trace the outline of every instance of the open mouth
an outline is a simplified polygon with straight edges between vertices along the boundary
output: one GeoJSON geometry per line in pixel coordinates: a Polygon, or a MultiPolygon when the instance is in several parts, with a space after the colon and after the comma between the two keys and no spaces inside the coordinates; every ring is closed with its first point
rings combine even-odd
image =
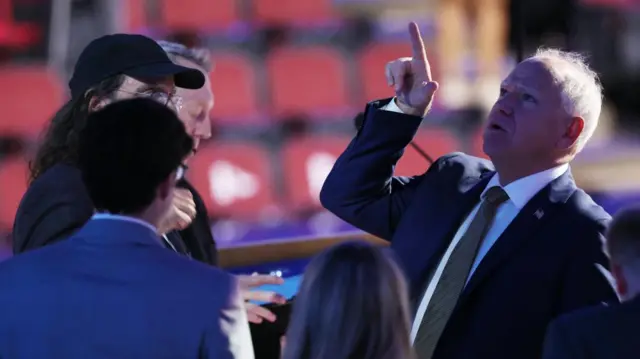
{"type": "Polygon", "coordinates": [[[505,131],[502,127],[496,124],[490,124],[488,128],[492,130],[505,131]]]}

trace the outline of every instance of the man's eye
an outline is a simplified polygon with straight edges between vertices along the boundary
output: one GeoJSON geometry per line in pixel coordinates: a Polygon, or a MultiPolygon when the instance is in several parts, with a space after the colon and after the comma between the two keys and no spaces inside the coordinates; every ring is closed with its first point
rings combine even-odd
{"type": "Polygon", "coordinates": [[[525,101],[531,102],[535,102],[535,98],[534,97],[530,95],[525,93],[526,94],[522,94],[522,99],[525,101]]]}
{"type": "Polygon", "coordinates": [[[156,92],[152,92],[148,95],[154,100],[160,102],[164,104],[166,103],[168,99],[168,95],[166,93],[160,92],[154,91],[156,92]]]}

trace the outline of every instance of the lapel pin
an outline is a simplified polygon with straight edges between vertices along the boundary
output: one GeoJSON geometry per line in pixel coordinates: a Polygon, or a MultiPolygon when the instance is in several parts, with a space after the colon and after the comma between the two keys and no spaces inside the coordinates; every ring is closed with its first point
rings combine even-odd
{"type": "Polygon", "coordinates": [[[534,214],[535,215],[537,219],[541,219],[544,215],[544,211],[542,209],[538,209],[534,214]]]}

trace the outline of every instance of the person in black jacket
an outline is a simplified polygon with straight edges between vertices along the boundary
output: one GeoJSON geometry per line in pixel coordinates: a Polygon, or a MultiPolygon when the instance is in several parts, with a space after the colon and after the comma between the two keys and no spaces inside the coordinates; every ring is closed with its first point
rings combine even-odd
{"type": "MultiPolygon", "coordinates": [[[[34,159],[30,164],[30,185],[20,203],[14,222],[12,235],[14,255],[66,239],[87,222],[94,213],[94,209],[76,165],[79,134],[83,127],[88,114],[114,101],[135,97],[147,97],[158,101],[176,111],[184,122],[185,103],[175,88],[197,90],[209,83],[202,69],[177,65],[155,41],[141,35],[114,34],[102,37],[91,42],[82,52],[77,62],[69,85],[72,97],[54,116],[34,159]]],[[[207,212],[202,199],[187,181],[182,181],[178,184],[183,190],[177,195],[171,212],[159,230],[167,247],[196,260],[216,266],[216,253],[215,244],[209,229],[207,212]]],[[[281,303],[285,302],[284,298],[272,292],[250,292],[249,288],[269,283],[281,284],[282,278],[270,276],[237,276],[244,298],[281,303]]],[[[275,316],[268,309],[247,303],[248,315],[252,321],[275,320],[275,316]]],[[[207,138],[207,134],[195,134],[190,131],[195,143],[194,152],[201,138],[207,138]]]]}
{"type": "Polygon", "coordinates": [[[621,303],[607,305],[603,304],[577,310],[561,316],[548,326],[542,359],[604,359],[608,358],[625,359],[637,358],[640,354],[640,346],[637,339],[640,326],[640,208],[636,205],[618,212],[613,219],[606,236],[606,249],[610,256],[611,271],[621,303]]]}
{"type": "MultiPolygon", "coordinates": [[[[157,42],[175,63],[179,65],[197,69],[205,75],[205,85],[198,89],[178,89],[177,94],[182,100],[182,111],[178,114],[188,132],[194,140],[194,153],[197,151],[202,141],[210,138],[212,133],[210,117],[209,115],[214,105],[214,99],[208,74],[212,68],[209,51],[201,48],[189,48],[181,44],[165,41],[157,42]]],[[[168,218],[167,228],[185,228],[178,231],[168,232],[167,237],[175,246],[177,251],[209,264],[217,265],[215,241],[213,240],[209,224],[209,217],[207,209],[200,195],[187,180],[183,180],[177,185],[184,190],[178,193],[179,198],[174,209],[174,215],[168,218]],[[189,218],[194,219],[189,224],[189,218]]],[[[261,324],[265,319],[269,322],[273,322],[277,319],[273,312],[266,307],[247,302],[246,305],[249,321],[254,324],[261,324]]],[[[264,284],[281,284],[281,278],[269,276],[238,276],[241,286],[249,288],[264,284]]],[[[284,304],[282,299],[276,293],[265,291],[246,291],[245,300],[263,301],[278,304],[284,304]]],[[[288,316],[288,305],[283,308],[279,306],[273,310],[288,316]]]]}

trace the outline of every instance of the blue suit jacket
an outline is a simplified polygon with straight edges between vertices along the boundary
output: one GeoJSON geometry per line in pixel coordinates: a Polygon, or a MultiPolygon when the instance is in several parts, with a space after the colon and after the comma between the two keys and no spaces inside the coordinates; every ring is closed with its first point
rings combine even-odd
{"type": "Polygon", "coordinates": [[[137,223],[111,219],[93,219],[70,239],[22,254],[0,264],[0,359],[75,358],[217,358],[253,358],[253,350],[246,315],[234,281],[231,276],[212,267],[177,255],[161,246],[157,236],[151,229],[137,223]]]}
{"type": "Polygon", "coordinates": [[[592,307],[567,314],[557,319],[550,325],[545,343],[543,359],[637,359],[640,355],[640,342],[638,338],[638,328],[640,324],[640,296],[630,301],[617,305],[592,307]]]}
{"type": "MultiPolygon", "coordinates": [[[[30,184],[19,205],[14,222],[12,235],[13,253],[17,254],[66,239],[78,230],[90,219],[94,212],[94,206],[85,187],[80,170],[72,165],[60,163],[48,169],[30,184]]],[[[194,259],[213,265],[217,265],[217,252],[216,245],[211,232],[207,210],[202,199],[194,187],[183,179],[176,186],[187,189],[192,193],[196,207],[196,216],[190,226],[181,231],[173,231],[168,234],[169,239],[180,253],[185,253],[189,252],[194,259]]]]}
{"type": "MultiPolygon", "coordinates": [[[[447,325],[434,354],[434,359],[502,358],[539,359],[546,327],[559,314],[578,308],[608,300],[617,300],[612,287],[599,270],[607,261],[602,249],[602,233],[611,217],[575,184],[571,174],[567,172],[544,188],[528,202],[483,259],[465,289],[447,325]],[[535,214],[539,209],[545,213],[539,220],[535,214]]],[[[448,154],[439,159],[422,175],[410,178],[393,177],[394,167],[422,123],[420,118],[377,109],[385,102],[380,101],[368,105],[362,128],[335,164],[321,191],[321,201],[326,208],[353,225],[390,241],[409,279],[414,306],[421,298],[426,286],[427,275],[438,263],[464,218],[479,201],[479,197],[495,170],[489,161],[459,153],[448,154]]]]}

